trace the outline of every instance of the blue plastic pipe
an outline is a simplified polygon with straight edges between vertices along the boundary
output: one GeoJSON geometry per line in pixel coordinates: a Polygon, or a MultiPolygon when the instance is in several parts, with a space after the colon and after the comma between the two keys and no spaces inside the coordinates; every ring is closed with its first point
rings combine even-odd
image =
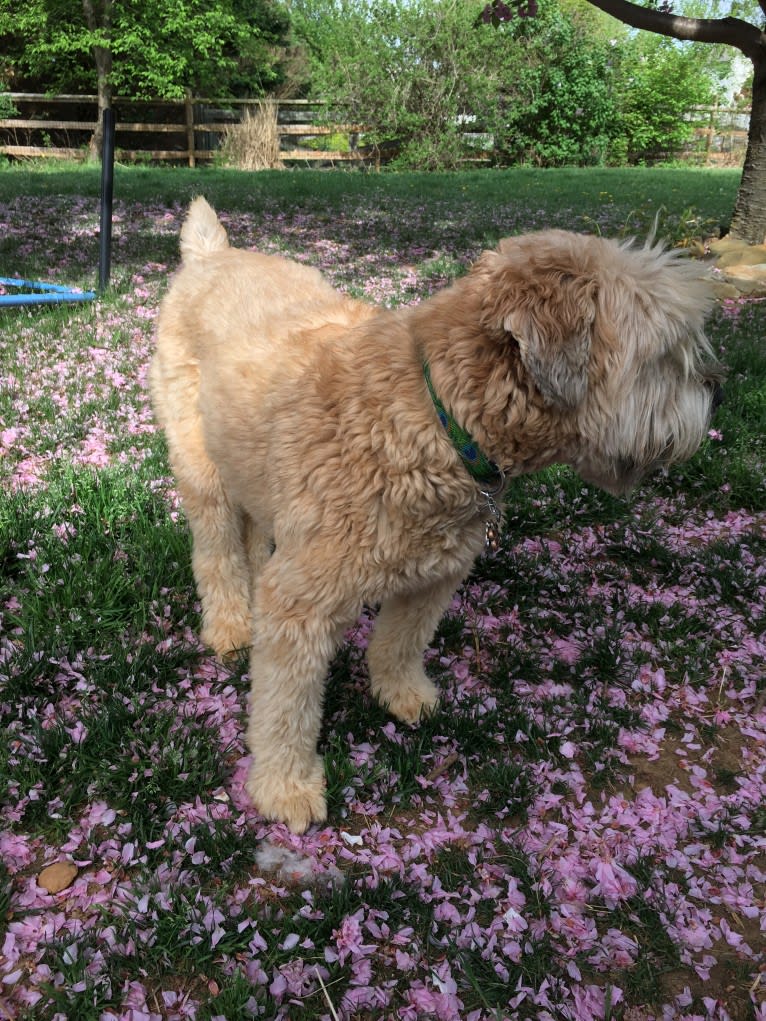
{"type": "Polygon", "coordinates": [[[77,291],[65,286],[35,281],[29,281],[14,277],[0,277],[0,286],[6,287],[25,288],[29,290],[6,294],[0,294],[0,306],[12,306],[38,304],[50,304],[79,302],[93,300],[97,295],[92,291],[77,291]]]}
{"type": "MultiPolygon", "coordinates": [[[[114,113],[111,108],[103,111],[103,143],[100,212],[99,277],[99,291],[103,292],[109,284],[112,223],[113,184],[115,135],[115,122],[114,113]]],[[[16,278],[0,277],[0,286],[28,289],[0,295],[0,306],[42,305],[91,301],[97,296],[94,291],[77,291],[65,286],[16,278]]]]}

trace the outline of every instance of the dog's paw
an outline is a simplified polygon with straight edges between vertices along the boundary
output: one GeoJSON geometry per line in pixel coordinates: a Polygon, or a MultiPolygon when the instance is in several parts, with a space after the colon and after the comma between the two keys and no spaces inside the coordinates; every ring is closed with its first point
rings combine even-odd
{"type": "Polygon", "coordinates": [[[258,811],[268,819],[284,822],[296,834],[304,833],[312,823],[323,823],[327,817],[327,808],[325,796],[325,780],[322,761],[318,756],[316,763],[308,777],[299,779],[258,769],[255,763],[252,767],[245,787],[258,811]]]}
{"type": "Polygon", "coordinates": [[[417,723],[435,709],[439,701],[437,688],[422,672],[415,676],[409,676],[395,686],[388,684],[377,685],[373,682],[372,692],[377,700],[401,721],[412,724],[417,723]]]}
{"type": "Polygon", "coordinates": [[[205,622],[201,632],[201,641],[213,650],[217,658],[222,660],[248,649],[252,643],[252,629],[249,617],[236,616],[223,621],[219,621],[211,623],[205,622]]]}

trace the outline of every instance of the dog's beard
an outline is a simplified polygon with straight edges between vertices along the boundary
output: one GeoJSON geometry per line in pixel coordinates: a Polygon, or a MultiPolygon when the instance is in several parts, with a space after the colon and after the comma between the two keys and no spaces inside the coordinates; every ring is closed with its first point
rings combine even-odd
{"type": "Polygon", "coordinates": [[[716,380],[687,382],[672,389],[661,384],[635,388],[624,396],[620,414],[610,421],[608,430],[603,433],[603,449],[594,451],[582,450],[573,465],[584,480],[619,497],[630,492],[646,477],[673,464],[685,461],[695,453],[707,435],[713,412],[720,402],[720,388],[716,380]]]}

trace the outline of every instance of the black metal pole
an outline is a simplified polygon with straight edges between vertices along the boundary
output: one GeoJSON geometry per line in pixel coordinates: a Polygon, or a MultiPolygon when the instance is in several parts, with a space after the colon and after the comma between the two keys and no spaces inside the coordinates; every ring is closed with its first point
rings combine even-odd
{"type": "Polygon", "coordinates": [[[114,160],[115,138],[115,126],[114,111],[109,108],[102,111],[102,161],[101,184],[100,223],[99,278],[99,292],[103,293],[109,284],[111,251],[114,160]]]}

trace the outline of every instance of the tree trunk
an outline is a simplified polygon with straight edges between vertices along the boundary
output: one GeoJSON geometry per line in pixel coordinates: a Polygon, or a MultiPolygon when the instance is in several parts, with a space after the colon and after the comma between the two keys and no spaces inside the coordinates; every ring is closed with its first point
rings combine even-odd
{"type": "Polygon", "coordinates": [[[762,244],[766,239],[766,55],[754,61],[754,71],[752,103],[747,147],[742,176],[738,191],[730,229],[732,236],[743,239],[751,244],[762,244]]]}
{"type": "Polygon", "coordinates": [[[111,60],[111,52],[99,47],[93,47],[97,70],[98,117],[95,130],[89,144],[89,160],[100,160],[103,147],[103,111],[112,107],[112,87],[110,82],[111,60]]]}
{"type": "MultiPolygon", "coordinates": [[[[93,45],[93,54],[97,72],[98,111],[96,127],[89,144],[89,160],[100,160],[103,146],[103,110],[111,108],[112,100],[111,72],[112,68],[112,52],[109,46],[93,45]]],[[[113,0],[104,0],[100,10],[100,19],[92,0],[83,0],[83,9],[87,26],[90,32],[100,31],[107,41],[111,40],[112,22],[112,8],[113,0]]]]}

